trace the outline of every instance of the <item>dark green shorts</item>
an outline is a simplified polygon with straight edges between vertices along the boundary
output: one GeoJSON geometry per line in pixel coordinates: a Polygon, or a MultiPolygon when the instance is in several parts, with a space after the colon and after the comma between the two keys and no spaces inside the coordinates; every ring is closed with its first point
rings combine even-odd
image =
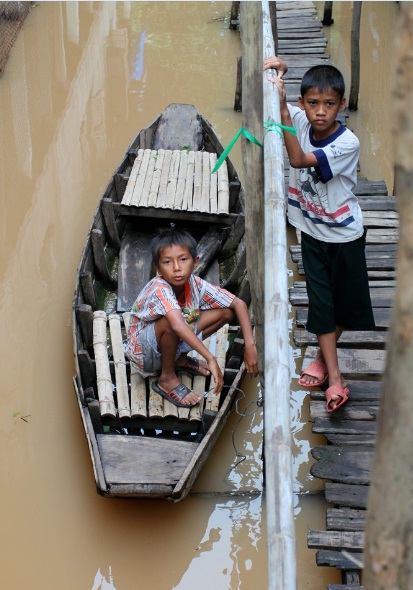
{"type": "Polygon", "coordinates": [[[342,243],[329,243],[320,241],[302,232],[302,257],[306,279],[309,307],[307,326],[308,331],[317,334],[323,334],[333,332],[339,326],[347,330],[373,330],[375,326],[371,303],[365,255],[365,249],[366,229],[364,235],[354,241],[342,243]]]}

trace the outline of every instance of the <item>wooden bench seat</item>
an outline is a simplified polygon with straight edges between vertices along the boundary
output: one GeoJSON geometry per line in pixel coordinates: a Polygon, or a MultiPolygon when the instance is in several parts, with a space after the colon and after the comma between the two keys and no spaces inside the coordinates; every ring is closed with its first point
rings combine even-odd
{"type": "Polygon", "coordinates": [[[227,166],[225,160],[216,173],[211,173],[217,161],[216,154],[203,151],[139,149],[132,168],[122,200],[122,205],[138,207],[163,208],[185,211],[191,211],[215,214],[229,214],[229,186],[227,166]]]}
{"type": "MultiPolygon", "coordinates": [[[[198,432],[202,422],[204,428],[208,427],[219,409],[220,396],[213,393],[214,379],[210,379],[208,395],[204,397],[208,379],[202,376],[192,376],[184,372],[179,372],[182,382],[202,397],[201,403],[192,408],[179,408],[152,390],[151,383],[157,377],[142,378],[136,369],[124,355],[124,344],[130,313],[108,315],[103,311],[95,311],[93,315],[93,346],[95,357],[99,406],[102,419],[110,424],[117,420],[125,420],[122,424],[127,428],[130,424],[134,427],[163,429],[184,432],[198,432]]],[[[228,334],[228,326],[226,325],[204,343],[215,355],[222,371],[224,372],[228,334]]]]}

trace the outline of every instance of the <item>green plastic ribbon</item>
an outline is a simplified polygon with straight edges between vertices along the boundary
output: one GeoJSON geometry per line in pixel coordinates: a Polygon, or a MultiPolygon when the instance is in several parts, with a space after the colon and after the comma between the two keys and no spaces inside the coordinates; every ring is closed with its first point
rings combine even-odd
{"type": "Polygon", "coordinates": [[[238,139],[242,135],[250,141],[260,147],[263,147],[261,143],[247,130],[245,128],[241,127],[237,132],[226,148],[224,150],[218,159],[211,173],[217,172],[223,162],[227,157],[229,153],[232,149],[238,139]]]}
{"type": "MultiPolygon", "coordinates": [[[[258,146],[262,148],[263,146],[249,131],[242,127],[241,127],[219,157],[211,173],[217,172],[224,160],[225,160],[239,138],[242,134],[247,139],[258,146]]],[[[293,127],[286,126],[275,122],[269,121],[264,123],[264,129],[270,131],[275,131],[281,135],[282,135],[281,129],[285,130],[293,135],[297,136],[297,130],[293,127]]]]}
{"type": "Polygon", "coordinates": [[[297,136],[297,131],[294,127],[286,126],[276,122],[270,121],[266,121],[268,122],[264,122],[264,129],[270,131],[275,131],[281,135],[283,134],[280,130],[280,129],[284,130],[290,133],[295,136],[297,136]]]}

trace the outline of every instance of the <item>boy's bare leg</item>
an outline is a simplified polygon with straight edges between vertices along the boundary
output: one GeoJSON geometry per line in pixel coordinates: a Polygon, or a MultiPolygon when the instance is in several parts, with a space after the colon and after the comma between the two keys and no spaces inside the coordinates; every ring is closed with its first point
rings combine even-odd
{"type": "MultiPolygon", "coordinates": [[[[342,377],[338,366],[337,349],[337,343],[343,331],[342,327],[336,327],[335,331],[330,333],[317,335],[319,347],[314,360],[321,363],[325,363],[329,376],[329,385],[340,385],[345,386],[346,382],[342,377]]],[[[307,385],[311,385],[318,380],[310,375],[303,375],[302,379],[307,385]]]]}
{"type": "MultiPolygon", "coordinates": [[[[201,312],[197,325],[198,333],[202,333],[202,339],[204,340],[219,330],[225,324],[232,320],[233,316],[233,311],[229,308],[224,308],[220,309],[206,310],[201,312]]],[[[205,362],[200,360],[199,365],[200,372],[207,377],[210,373],[210,372],[205,362]]],[[[176,361],[175,366],[181,366],[185,364],[188,355],[183,355],[176,361]]]]}
{"type": "MultiPolygon", "coordinates": [[[[162,370],[158,380],[159,387],[168,393],[181,383],[175,372],[175,358],[179,340],[177,336],[172,330],[168,321],[163,317],[155,322],[155,332],[157,339],[158,345],[161,351],[162,357],[162,370]]],[[[182,399],[181,403],[187,405],[198,403],[201,398],[192,391],[182,399]]]]}

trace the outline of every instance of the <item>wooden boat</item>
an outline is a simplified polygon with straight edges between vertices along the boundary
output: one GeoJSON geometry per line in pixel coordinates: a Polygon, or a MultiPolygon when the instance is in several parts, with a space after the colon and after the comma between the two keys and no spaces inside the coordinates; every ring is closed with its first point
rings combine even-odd
{"type": "Polygon", "coordinates": [[[226,421],[243,373],[243,342],[237,326],[228,326],[212,337],[210,343],[224,373],[225,386],[220,396],[214,395],[207,378],[180,373],[184,382],[205,397],[194,409],[178,408],[151,390],[150,379],[142,379],[124,355],[124,344],[130,309],[138,293],[152,276],[149,244],[157,228],[172,223],[191,232],[197,240],[200,263],[196,272],[210,281],[223,286],[249,302],[249,287],[245,272],[243,189],[229,159],[212,175],[212,170],[223,149],[211,125],[190,105],[172,104],[152,124],[138,133],[106,188],[95,213],[78,268],[73,306],[73,327],[76,374],[74,382],[81,415],[90,451],[98,493],[105,496],[130,497],[159,497],[178,502],[186,496],[206,460],[226,421]]]}

